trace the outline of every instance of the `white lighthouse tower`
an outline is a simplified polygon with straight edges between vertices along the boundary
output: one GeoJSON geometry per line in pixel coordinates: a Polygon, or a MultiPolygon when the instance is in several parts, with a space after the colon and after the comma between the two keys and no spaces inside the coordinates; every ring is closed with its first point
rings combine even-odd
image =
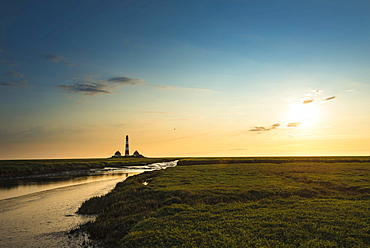
{"type": "Polygon", "coordinates": [[[129,139],[127,134],[126,137],[126,142],[125,151],[125,155],[126,157],[130,156],[129,151],[129,139]]]}

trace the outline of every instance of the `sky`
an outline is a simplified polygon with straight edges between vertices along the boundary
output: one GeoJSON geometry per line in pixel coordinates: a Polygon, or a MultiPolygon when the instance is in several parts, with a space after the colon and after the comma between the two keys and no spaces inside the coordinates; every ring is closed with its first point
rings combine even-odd
{"type": "Polygon", "coordinates": [[[370,155],[370,1],[366,0],[185,0],[62,0],[6,0],[1,2],[0,15],[0,159],[90,158],[111,156],[118,150],[124,152],[125,136],[129,135],[131,153],[137,150],[147,157],[208,156],[297,156],[370,155]]]}

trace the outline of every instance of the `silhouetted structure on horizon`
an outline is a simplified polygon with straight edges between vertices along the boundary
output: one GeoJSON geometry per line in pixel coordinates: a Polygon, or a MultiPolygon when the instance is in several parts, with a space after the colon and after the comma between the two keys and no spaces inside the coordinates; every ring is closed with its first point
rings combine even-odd
{"type": "Polygon", "coordinates": [[[125,150],[125,154],[126,158],[128,156],[130,156],[129,153],[129,139],[127,134],[126,136],[126,143],[125,150]]]}
{"type": "Polygon", "coordinates": [[[132,157],[137,157],[135,158],[143,157],[145,156],[141,155],[137,150],[133,153],[132,157]]]}
{"type": "Polygon", "coordinates": [[[137,158],[141,158],[145,157],[136,150],[131,156],[129,153],[129,138],[127,134],[126,137],[125,150],[125,154],[123,157],[120,151],[116,151],[114,155],[113,154],[112,158],[120,158],[131,157],[137,158]]]}

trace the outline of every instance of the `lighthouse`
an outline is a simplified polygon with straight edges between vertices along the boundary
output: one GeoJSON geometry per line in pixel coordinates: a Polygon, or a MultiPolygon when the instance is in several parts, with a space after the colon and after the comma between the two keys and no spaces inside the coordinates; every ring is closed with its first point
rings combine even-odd
{"type": "Polygon", "coordinates": [[[130,156],[129,153],[129,139],[127,134],[126,137],[126,142],[125,151],[125,155],[126,157],[130,156]]]}
{"type": "Polygon", "coordinates": [[[129,138],[127,134],[126,136],[125,152],[124,156],[118,151],[116,151],[114,155],[113,154],[112,158],[146,158],[136,150],[132,155],[130,155],[129,150],[129,138]]]}

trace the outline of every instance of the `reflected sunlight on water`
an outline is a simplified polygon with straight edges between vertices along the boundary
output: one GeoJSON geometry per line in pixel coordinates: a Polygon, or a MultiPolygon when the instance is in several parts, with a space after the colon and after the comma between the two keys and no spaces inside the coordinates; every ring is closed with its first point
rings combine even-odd
{"type": "Polygon", "coordinates": [[[94,219],[94,216],[87,216],[79,215],[75,213],[82,202],[94,196],[104,195],[114,188],[117,183],[123,181],[129,176],[141,173],[142,171],[120,171],[115,172],[109,171],[102,173],[66,179],[56,179],[29,181],[31,180],[12,182],[1,186],[0,195],[3,200],[0,200],[0,232],[2,235],[0,239],[0,247],[81,247],[72,239],[67,237],[66,232],[71,229],[76,227],[80,224],[94,219]]]}
{"type": "Polygon", "coordinates": [[[117,168],[106,168],[102,170],[92,170],[88,174],[81,176],[56,176],[45,178],[38,178],[23,180],[5,180],[0,182],[0,247],[38,247],[42,248],[51,247],[81,247],[80,240],[75,239],[66,233],[79,225],[95,218],[94,216],[82,216],[75,213],[83,202],[95,196],[105,195],[114,188],[117,183],[122,181],[131,176],[150,170],[163,169],[169,167],[177,166],[177,160],[172,162],[160,163],[149,165],[143,167],[117,168]]]}
{"type": "Polygon", "coordinates": [[[136,174],[143,172],[143,170],[127,171],[117,170],[115,171],[102,171],[94,172],[88,175],[71,177],[72,176],[64,177],[56,177],[42,178],[22,180],[18,180],[4,181],[0,182],[0,200],[11,198],[33,193],[69,186],[101,181],[116,179],[118,178],[123,179],[136,174]]]}

